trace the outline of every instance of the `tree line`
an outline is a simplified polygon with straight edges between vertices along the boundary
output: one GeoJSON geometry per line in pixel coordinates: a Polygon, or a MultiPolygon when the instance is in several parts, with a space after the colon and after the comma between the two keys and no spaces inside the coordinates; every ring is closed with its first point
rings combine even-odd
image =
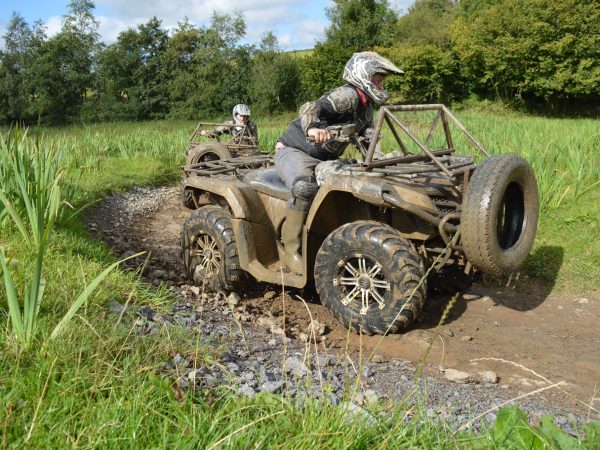
{"type": "Polygon", "coordinates": [[[327,12],[330,23],[322,40],[305,57],[278,50],[276,36],[267,32],[256,45],[241,43],[247,29],[242,14],[214,14],[208,26],[198,26],[185,19],[174,29],[166,31],[158,17],[120,33],[116,41],[108,46],[100,41],[93,0],[72,0],[59,32],[49,38],[41,20],[30,25],[15,11],[4,35],[4,49],[0,53],[0,122],[59,124],[80,121],[139,120],[170,118],[196,119],[229,113],[233,104],[246,102],[258,113],[270,114],[297,109],[298,105],[340,84],[343,66],[353,52],[373,49],[394,61],[407,75],[387,80],[393,103],[452,103],[474,97],[498,100],[517,106],[537,106],[575,111],[589,105],[597,105],[600,98],[600,2],[593,0],[417,0],[402,17],[391,8],[387,0],[335,0],[327,12]]]}

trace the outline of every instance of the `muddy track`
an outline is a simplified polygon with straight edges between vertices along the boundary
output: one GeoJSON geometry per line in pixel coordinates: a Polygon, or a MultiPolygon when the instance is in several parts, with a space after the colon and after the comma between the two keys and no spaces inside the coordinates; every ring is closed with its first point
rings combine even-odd
{"type": "MultiPolygon", "coordinates": [[[[459,386],[446,380],[444,369],[456,369],[473,375],[490,370],[498,376],[498,383],[486,385],[488,390],[493,388],[495,399],[508,399],[561,382],[560,388],[551,388],[525,398],[527,403],[524,407],[536,418],[547,412],[564,417],[578,417],[577,422],[600,419],[600,395],[596,390],[600,390],[600,299],[597,292],[586,295],[553,294],[551,284],[540,284],[523,278],[515,280],[488,280],[474,284],[459,296],[435,338],[436,327],[451,296],[442,294],[444,283],[438,283],[438,290],[432,290],[420,318],[405,334],[388,336],[359,336],[344,329],[320,303],[314,290],[285,289],[280,286],[257,283],[248,291],[239,293],[245,306],[247,326],[266,335],[270,333],[261,329],[261,318],[269,318],[285,327],[286,334],[294,341],[302,342],[311,317],[324,326],[323,346],[333,353],[355,355],[376,355],[376,362],[385,366],[393,361],[408,360],[418,366],[432,340],[433,344],[425,365],[427,376],[451,392],[459,386]]],[[[189,296],[194,290],[185,276],[180,260],[179,234],[181,225],[190,212],[182,205],[177,188],[136,189],[126,194],[107,198],[86,217],[90,233],[103,240],[119,255],[143,251],[151,253],[143,275],[152,284],[166,283],[177,293],[189,296]]],[[[481,384],[463,395],[482,396],[481,384]]]]}

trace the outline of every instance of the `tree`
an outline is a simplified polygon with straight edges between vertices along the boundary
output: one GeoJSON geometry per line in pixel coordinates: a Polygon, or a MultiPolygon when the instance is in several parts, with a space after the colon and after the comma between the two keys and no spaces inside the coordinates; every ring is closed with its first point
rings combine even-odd
{"type": "Polygon", "coordinates": [[[4,36],[5,50],[0,53],[0,118],[10,122],[25,120],[29,99],[27,93],[26,81],[28,62],[30,54],[33,36],[32,30],[21,15],[13,13],[4,36]]]}
{"type": "Polygon", "coordinates": [[[396,25],[396,41],[400,41],[404,45],[418,45],[429,44],[438,46],[447,49],[451,47],[450,30],[450,26],[459,8],[457,0],[416,0],[414,4],[409,7],[407,14],[399,18],[396,25]]]}
{"type": "Polygon", "coordinates": [[[100,81],[100,94],[109,101],[104,102],[104,107],[108,108],[108,112],[115,111],[118,118],[124,118],[137,120],[161,118],[168,114],[169,101],[168,84],[166,80],[168,75],[165,70],[163,57],[167,49],[168,34],[161,26],[161,21],[154,17],[146,23],[140,25],[135,29],[129,29],[119,34],[117,42],[107,47],[99,57],[98,70],[100,81]]]}
{"type": "Polygon", "coordinates": [[[597,99],[600,91],[600,5],[597,1],[565,0],[559,2],[548,0],[489,0],[480,6],[466,1],[464,11],[452,26],[452,41],[467,75],[472,78],[482,93],[489,93],[507,101],[534,99],[544,99],[548,101],[561,101],[571,99],[597,99]]]}
{"type": "Polygon", "coordinates": [[[29,72],[28,87],[31,100],[28,110],[31,115],[51,123],[63,123],[72,121],[77,119],[86,96],[93,85],[92,62],[98,47],[98,23],[93,16],[94,2],[87,0],[74,0],[69,5],[69,13],[64,16],[61,31],[50,39],[40,40],[33,47],[32,62],[29,72]]]}
{"type": "Polygon", "coordinates": [[[270,114],[287,110],[295,109],[297,93],[300,85],[300,69],[298,61],[288,54],[280,52],[277,47],[277,39],[271,31],[263,35],[259,51],[255,55],[252,61],[252,81],[251,92],[253,107],[258,110],[270,114]]]}
{"type": "Polygon", "coordinates": [[[376,46],[389,46],[393,40],[393,32],[397,17],[396,13],[390,8],[387,0],[333,0],[334,6],[327,8],[327,15],[331,22],[330,26],[326,31],[326,44],[333,44],[340,48],[346,48],[353,51],[361,51],[371,49],[376,46]]]}

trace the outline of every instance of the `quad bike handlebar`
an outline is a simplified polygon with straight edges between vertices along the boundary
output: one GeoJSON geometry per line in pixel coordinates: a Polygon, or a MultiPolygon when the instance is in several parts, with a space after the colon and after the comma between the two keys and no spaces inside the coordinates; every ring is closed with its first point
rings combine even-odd
{"type": "MultiPolygon", "coordinates": [[[[337,125],[333,125],[326,128],[326,130],[331,134],[331,138],[322,144],[326,149],[328,144],[333,142],[348,143],[353,144],[361,153],[365,157],[368,146],[368,138],[364,137],[358,135],[356,125],[352,123],[351,124],[337,125]]],[[[313,136],[306,136],[306,142],[314,144],[315,140],[313,136]]]]}

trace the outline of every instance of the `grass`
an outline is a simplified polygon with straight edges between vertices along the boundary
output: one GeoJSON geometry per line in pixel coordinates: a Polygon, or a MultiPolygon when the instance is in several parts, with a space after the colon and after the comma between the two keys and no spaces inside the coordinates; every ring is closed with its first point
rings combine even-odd
{"type": "MultiPolygon", "coordinates": [[[[130,325],[116,323],[114,316],[106,316],[108,303],[113,300],[157,307],[170,303],[167,290],[154,291],[140,282],[136,273],[117,270],[109,275],[57,341],[48,341],[53,329],[87,283],[116,260],[103,244],[90,239],[82,223],[83,210],[109,193],[125,190],[137,185],[158,185],[176,182],[187,137],[196,124],[191,122],[157,122],[145,123],[107,124],[44,130],[44,136],[64,151],[68,169],[66,182],[73,188],[70,208],[56,224],[44,258],[46,285],[38,327],[30,350],[24,351],[9,331],[5,290],[0,286],[0,426],[0,448],[110,447],[289,448],[355,448],[378,447],[405,448],[498,448],[531,446],[531,436],[552,435],[551,427],[533,429],[518,413],[507,414],[500,424],[475,436],[471,433],[452,435],[445,425],[428,418],[418,403],[385,405],[370,412],[378,418],[377,425],[369,428],[357,421],[348,421],[339,408],[308,401],[300,405],[287,398],[262,395],[250,400],[237,398],[227,389],[179,392],[164,375],[163,364],[178,353],[207,361],[218,359],[218,349],[200,344],[199,336],[183,328],[164,328],[157,335],[139,336],[130,325]],[[511,441],[502,425],[509,423],[520,429],[525,441],[511,441]]],[[[600,195],[593,181],[598,180],[598,121],[541,119],[517,115],[486,115],[464,111],[457,115],[489,150],[523,154],[536,168],[536,174],[552,186],[546,192],[552,193],[560,179],[568,194],[553,197],[543,193],[544,203],[537,242],[524,270],[532,277],[556,284],[557,288],[577,292],[599,289],[600,245],[597,241],[600,195]]],[[[14,227],[0,228],[1,245],[20,262],[32,259],[27,246],[14,227]]],[[[292,116],[259,120],[262,149],[271,148],[292,116]]],[[[600,431],[589,431],[589,449],[600,439],[600,431]]]]}

